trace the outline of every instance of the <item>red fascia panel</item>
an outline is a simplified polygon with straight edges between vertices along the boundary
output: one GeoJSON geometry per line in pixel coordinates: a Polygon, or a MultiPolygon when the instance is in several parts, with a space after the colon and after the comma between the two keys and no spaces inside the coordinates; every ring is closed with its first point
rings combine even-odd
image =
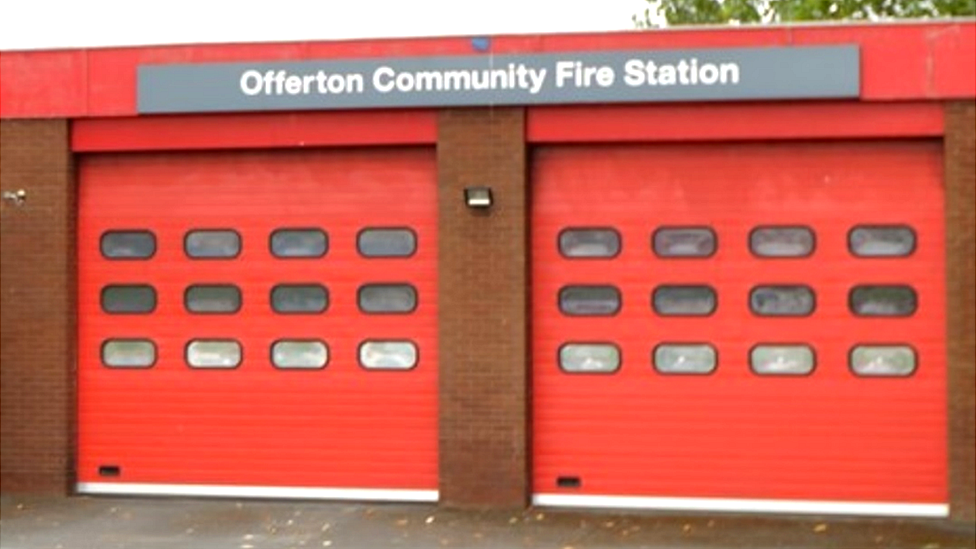
{"type": "Polygon", "coordinates": [[[791,45],[812,45],[830,42],[861,44],[862,98],[871,100],[932,99],[973,98],[976,94],[976,25],[971,23],[948,25],[921,25],[837,27],[816,26],[795,29],[791,45]]]}
{"type": "Polygon", "coordinates": [[[81,152],[271,148],[317,146],[400,145],[434,144],[437,136],[436,112],[428,110],[398,110],[394,111],[340,111],[289,113],[156,116],[151,117],[80,119],[72,123],[71,140],[72,151],[81,152]]]}
{"type": "MultiPolygon", "coordinates": [[[[826,25],[763,27],[743,29],[722,28],[563,35],[493,37],[491,53],[498,54],[640,49],[751,47],[828,44],[859,44],[862,52],[862,100],[976,98],[976,22],[953,22],[949,23],[874,25],[826,25]]],[[[135,91],[137,66],[145,64],[368,58],[476,54],[469,37],[321,42],[162,46],[45,52],[0,52],[3,70],[2,116],[6,118],[130,116],[136,114],[135,91]]]]}
{"type": "Polygon", "coordinates": [[[0,52],[0,118],[44,118],[82,115],[87,112],[87,52],[80,50],[60,50],[56,51],[0,52]]]}
{"type": "Polygon", "coordinates": [[[576,106],[531,108],[527,114],[526,137],[529,142],[542,143],[741,140],[760,139],[801,139],[834,138],[941,137],[944,131],[943,108],[939,102],[878,103],[836,102],[800,102],[796,103],[738,103],[576,106]]]}

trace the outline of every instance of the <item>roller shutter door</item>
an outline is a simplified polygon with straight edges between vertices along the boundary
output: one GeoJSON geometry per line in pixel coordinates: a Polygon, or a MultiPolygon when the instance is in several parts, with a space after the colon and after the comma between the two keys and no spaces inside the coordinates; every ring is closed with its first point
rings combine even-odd
{"type": "Polygon", "coordinates": [[[539,148],[533,157],[533,312],[534,502],[551,505],[941,516],[947,514],[944,254],[942,164],[939,142],[888,141],[582,146],[539,148]]]}
{"type": "Polygon", "coordinates": [[[436,198],[434,152],[428,149],[350,149],[321,151],[179,153],[89,156],[80,161],[78,252],[79,374],[78,489],[86,493],[139,493],[409,500],[437,500],[436,198]]]}

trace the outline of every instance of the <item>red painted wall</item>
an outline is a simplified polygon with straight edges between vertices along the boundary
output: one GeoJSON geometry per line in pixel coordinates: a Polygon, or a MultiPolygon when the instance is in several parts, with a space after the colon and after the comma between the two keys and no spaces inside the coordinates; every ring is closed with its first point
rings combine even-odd
{"type": "MultiPolygon", "coordinates": [[[[972,98],[976,93],[976,24],[972,22],[950,23],[760,27],[745,29],[701,29],[565,35],[503,36],[492,39],[492,53],[501,54],[597,50],[703,48],[832,44],[860,44],[862,59],[862,99],[869,100],[972,98]]],[[[92,117],[135,115],[136,67],[151,64],[235,61],[394,57],[475,54],[468,37],[257,44],[195,45],[0,53],[0,114],[3,118],[92,117]]]]}

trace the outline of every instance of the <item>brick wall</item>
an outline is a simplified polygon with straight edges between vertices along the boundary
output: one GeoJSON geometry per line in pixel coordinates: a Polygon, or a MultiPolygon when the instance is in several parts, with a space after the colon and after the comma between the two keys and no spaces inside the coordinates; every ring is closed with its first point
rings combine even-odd
{"type": "Polygon", "coordinates": [[[440,497],[443,505],[455,507],[525,507],[529,490],[527,310],[530,287],[528,278],[526,157],[523,108],[442,110],[438,123],[439,276],[439,430],[440,497]],[[489,211],[468,210],[462,201],[465,186],[492,186],[495,204],[489,211]]]}
{"type": "Polygon", "coordinates": [[[20,208],[4,200],[0,207],[0,374],[0,488],[4,491],[23,491],[65,493],[71,481],[74,396],[73,386],[74,340],[74,235],[75,189],[72,165],[68,144],[68,123],[64,120],[2,120],[0,124],[0,189],[7,191],[25,189],[27,200],[20,208]]]}
{"type": "Polygon", "coordinates": [[[947,267],[948,316],[947,351],[948,358],[950,511],[952,520],[973,522],[976,518],[976,424],[973,419],[976,414],[976,283],[976,142],[976,105],[972,102],[948,103],[946,109],[945,150],[947,267]]]}

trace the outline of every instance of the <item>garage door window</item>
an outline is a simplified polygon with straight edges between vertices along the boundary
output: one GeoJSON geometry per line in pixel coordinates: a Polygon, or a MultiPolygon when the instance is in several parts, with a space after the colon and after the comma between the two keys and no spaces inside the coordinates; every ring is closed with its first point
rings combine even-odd
{"type": "Polygon", "coordinates": [[[850,355],[850,368],[855,375],[866,377],[906,377],[911,375],[915,372],[917,365],[917,356],[915,351],[912,347],[905,345],[861,345],[853,348],[850,355]]]}
{"type": "Polygon", "coordinates": [[[156,241],[154,233],[144,230],[133,230],[131,231],[109,231],[103,234],[100,240],[100,249],[102,256],[109,259],[138,260],[151,258],[156,252],[156,241]]]}
{"type": "Polygon", "coordinates": [[[713,373],[717,366],[717,354],[715,348],[708,344],[669,344],[658,345],[654,350],[652,359],[655,370],[663,374],[684,374],[701,375],[713,373]]]}
{"type": "Polygon", "coordinates": [[[849,249],[853,255],[861,257],[902,257],[910,255],[914,252],[916,243],[916,233],[911,227],[893,225],[891,226],[858,226],[851,230],[848,236],[849,249]]]}
{"type": "Polygon", "coordinates": [[[655,289],[652,296],[652,306],[656,313],[663,316],[706,316],[712,314],[717,306],[717,298],[714,289],[704,285],[696,285],[680,286],[674,285],[672,286],[661,286],[655,289]]]}
{"type": "Polygon", "coordinates": [[[102,363],[106,366],[114,368],[150,368],[156,363],[156,348],[154,343],[147,339],[111,339],[104,342],[101,349],[102,363]]]}
{"type": "Polygon", "coordinates": [[[811,255],[814,251],[815,239],[813,231],[806,227],[769,227],[757,227],[750,233],[749,240],[750,249],[753,254],[760,257],[775,258],[804,257],[811,255]]]}
{"type": "Polygon", "coordinates": [[[186,310],[192,313],[213,314],[228,314],[235,313],[240,310],[242,301],[240,289],[233,285],[194,285],[187,288],[184,297],[186,310]]]}
{"type": "Polygon", "coordinates": [[[418,348],[412,341],[388,341],[370,340],[362,343],[359,348],[359,362],[362,367],[368,370],[408,370],[414,368],[418,361],[418,348]]]}
{"type": "Polygon", "coordinates": [[[813,349],[807,345],[763,344],[754,347],[750,352],[750,366],[753,372],[758,375],[806,375],[811,373],[815,366],[815,355],[813,349]]]}
{"type": "Polygon", "coordinates": [[[321,369],[327,365],[329,358],[328,346],[321,340],[279,340],[272,345],[272,362],[275,367],[283,369],[321,369]]]}
{"type": "Polygon", "coordinates": [[[235,340],[209,340],[202,339],[191,341],[186,348],[186,362],[190,367],[197,368],[231,369],[239,366],[242,360],[242,349],[240,343],[235,340]]]}
{"type": "Polygon", "coordinates": [[[797,285],[795,286],[760,286],[753,289],[750,294],[750,307],[753,313],[760,316],[806,316],[811,314],[815,307],[815,297],[812,289],[806,286],[797,285]]]}
{"type": "Polygon", "coordinates": [[[561,346],[559,350],[559,366],[564,372],[573,373],[614,373],[620,368],[621,360],[620,350],[616,345],[609,343],[568,343],[561,346]]]}
{"type": "Polygon", "coordinates": [[[274,312],[285,314],[308,313],[322,313],[328,308],[329,302],[328,290],[323,286],[315,284],[301,285],[283,285],[274,286],[271,293],[271,305],[274,312]]]}
{"type": "Polygon", "coordinates": [[[865,285],[855,287],[850,294],[850,307],[853,313],[859,316],[911,316],[917,308],[917,295],[912,287],[900,285],[865,285]]]}
{"type": "Polygon", "coordinates": [[[565,286],[559,292],[559,308],[562,313],[571,316],[608,316],[615,315],[621,309],[621,297],[619,291],[615,286],[565,286]]]}
{"type": "Polygon", "coordinates": [[[119,314],[145,314],[153,312],[156,307],[157,298],[155,289],[148,285],[111,285],[103,288],[101,295],[101,306],[106,313],[119,314]]]}
{"type": "Polygon", "coordinates": [[[310,228],[308,229],[278,229],[271,234],[270,243],[271,254],[279,258],[316,258],[324,256],[328,250],[328,235],[320,229],[310,228]]]}
{"type": "Polygon", "coordinates": [[[360,287],[358,295],[358,302],[360,310],[365,313],[381,314],[386,313],[399,314],[412,312],[417,307],[417,296],[416,289],[410,284],[370,284],[360,287]]]}
{"type": "Polygon", "coordinates": [[[652,238],[652,247],[655,254],[661,257],[670,258],[703,258],[712,256],[717,250],[717,238],[713,230],[707,227],[666,227],[656,230],[652,238]]]}
{"type": "Polygon", "coordinates": [[[417,250],[417,236],[411,229],[389,228],[369,228],[361,231],[357,236],[357,249],[362,256],[373,258],[392,258],[412,256],[417,250]]]}
{"type": "Polygon", "coordinates": [[[619,254],[621,247],[620,235],[616,230],[607,228],[570,228],[562,231],[558,237],[559,250],[562,256],[568,258],[612,258],[619,254]]]}
{"type": "Polygon", "coordinates": [[[241,237],[235,230],[195,230],[187,233],[184,242],[184,249],[187,257],[198,259],[227,259],[237,257],[241,251],[241,237]]]}

